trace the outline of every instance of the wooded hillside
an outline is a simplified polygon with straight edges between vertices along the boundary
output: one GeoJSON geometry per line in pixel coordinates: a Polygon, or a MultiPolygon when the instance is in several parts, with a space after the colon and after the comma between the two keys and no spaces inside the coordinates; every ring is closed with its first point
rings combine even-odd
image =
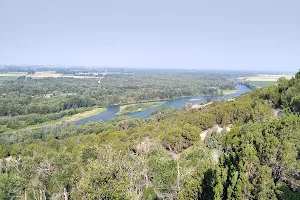
{"type": "Polygon", "coordinates": [[[300,73],[290,80],[280,79],[277,84],[242,96],[232,101],[215,102],[202,109],[188,109],[180,111],[165,109],[157,111],[148,119],[132,119],[128,117],[120,117],[107,122],[94,122],[78,126],[73,125],[16,133],[8,137],[2,137],[0,141],[0,199],[146,199],[296,199],[300,199],[300,73]],[[285,112],[279,117],[275,113],[276,109],[281,109],[285,112]]]}

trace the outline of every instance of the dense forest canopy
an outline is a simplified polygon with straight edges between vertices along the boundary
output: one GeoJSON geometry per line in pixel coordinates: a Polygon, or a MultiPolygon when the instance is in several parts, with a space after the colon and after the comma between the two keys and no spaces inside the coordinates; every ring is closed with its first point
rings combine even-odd
{"type": "MultiPolygon", "coordinates": [[[[78,126],[66,125],[24,132],[17,132],[8,137],[3,136],[0,140],[0,199],[138,199],[296,199],[300,199],[300,73],[290,80],[280,79],[276,85],[272,85],[264,89],[257,90],[230,101],[215,102],[204,108],[180,110],[165,109],[154,112],[149,119],[134,119],[127,117],[120,117],[107,122],[94,122],[78,126]],[[279,110],[285,111],[281,116],[277,115],[279,110]]],[[[47,85],[51,80],[46,79],[41,81],[31,80],[18,80],[28,84],[34,82],[33,86],[23,90],[25,94],[35,91],[39,94],[46,94],[53,91],[86,94],[97,104],[97,95],[82,86],[69,84],[68,91],[63,91],[60,84],[51,79],[54,84],[45,91],[36,85],[47,85]]],[[[196,75],[191,75],[180,83],[168,81],[168,87],[175,85],[179,88],[188,82],[200,81],[196,75]]],[[[141,74],[136,87],[141,86],[141,91],[151,89],[141,74]]],[[[126,78],[118,89],[130,92],[128,80],[126,78]]],[[[149,77],[157,91],[166,80],[162,76],[160,84],[149,77]]],[[[197,88],[198,82],[189,86],[190,92],[199,91],[203,84],[197,88]]],[[[113,77],[107,86],[118,84],[113,77]]],[[[13,88],[19,83],[13,82],[7,86],[13,88]]],[[[68,78],[61,83],[68,84],[68,78]]],[[[216,80],[214,84],[220,84],[216,80]]]]}
{"type": "Polygon", "coordinates": [[[114,75],[108,75],[101,79],[92,79],[55,78],[31,79],[33,78],[20,77],[15,81],[9,81],[2,85],[0,89],[1,98],[0,111],[0,116],[13,115],[17,115],[33,113],[47,114],[73,108],[85,107],[94,105],[103,106],[118,104],[122,104],[153,100],[170,99],[183,96],[189,96],[197,93],[210,94],[215,94],[222,90],[229,89],[234,89],[235,85],[227,80],[226,77],[212,74],[172,73],[162,73],[156,74],[146,73],[148,74],[114,75]]]}
{"type": "MultiPolygon", "coordinates": [[[[193,73],[189,72],[149,72],[125,73],[118,71],[119,73],[108,74],[100,77],[84,78],[72,78],[68,77],[48,78],[35,78],[22,76],[13,81],[5,81],[0,88],[0,132],[18,129],[28,126],[58,119],[87,110],[93,106],[104,107],[117,104],[126,104],[140,102],[157,101],[176,98],[184,96],[190,96],[199,93],[212,95],[222,93],[223,90],[231,90],[235,89],[235,84],[229,81],[226,74],[222,74],[210,72],[204,73],[197,72],[193,73]]],[[[67,69],[58,69],[62,71],[67,69]]]]}

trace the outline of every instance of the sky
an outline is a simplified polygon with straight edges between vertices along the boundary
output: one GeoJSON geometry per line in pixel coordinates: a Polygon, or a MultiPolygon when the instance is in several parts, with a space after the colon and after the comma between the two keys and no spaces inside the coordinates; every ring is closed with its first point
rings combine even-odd
{"type": "Polygon", "coordinates": [[[300,67],[300,0],[253,0],[249,1],[235,0],[123,0],[55,0],[48,1],[36,0],[0,0],[0,64],[73,65],[79,66],[120,67],[140,67],[193,69],[286,70],[298,71],[300,67]]]}

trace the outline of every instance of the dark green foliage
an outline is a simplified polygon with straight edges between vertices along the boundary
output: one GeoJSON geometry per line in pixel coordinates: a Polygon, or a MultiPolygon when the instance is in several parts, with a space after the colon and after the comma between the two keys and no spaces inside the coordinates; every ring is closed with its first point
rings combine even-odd
{"type": "Polygon", "coordinates": [[[300,95],[299,95],[292,97],[291,102],[291,106],[292,110],[296,112],[300,112],[300,95]]]}
{"type": "Polygon", "coordinates": [[[209,132],[206,136],[204,142],[209,149],[217,149],[222,150],[222,141],[224,136],[225,135],[220,132],[209,132]]]}
{"type": "Polygon", "coordinates": [[[167,149],[170,151],[178,153],[191,146],[197,141],[199,141],[199,134],[202,130],[197,127],[189,124],[185,124],[182,128],[177,128],[167,131],[166,132],[162,134],[161,139],[162,139],[162,143],[165,147],[167,149]]]}
{"type": "MultiPolygon", "coordinates": [[[[280,79],[277,86],[271,86],[262,90],[258,90],[229,102],[217,102],[202,110],[192,109],[178,111],[170,110],[161,110],[154,113],[150,119],[132,119],[128,117],[117,118],[107,122],[94,122],[78,126],[68,125],[53,126],[48,128],[24,132],[18,131],[9,135],[2,135],[0,142],[0,199],[10,199],[23,198],[32,199],[41,197],[51,199],[63,199],[65,195],[70,199],[203,199],[299,199],[300,183],[300,121],[298,106],[300,87],[299,76],[290,80],[280,79]],[[230,132],[225,131],[219,132],[211,128],[217,124],[232,128],[230,132]],[[274,115],[274,108],[285,108],[285,114],[280,117],[274,115]],[[200,138],[200,132],[209,129],[204,142],[200,138]]],[[[75,98],[69,102],[69,106],[81,103],[79,99],[75,98]]]]}
{"type": "Polygon", "coordinates": [[[176,161],[170,157],[166,156],[160,152],[155,152],[150,156],[149,161],[150,173],[152,174],[153,182],[155,188],[158,188],[163,191],[166,190],[171,190],[177,179],[176,166],[176,161]]]}
{"type": "MultiPolygon", "coordinates": [[[[0,125],[5,125],[4,129],[0,128],[0,132],[21,129],[25,127],[55,120],[91,109],[92,106],[105,107],[111,105],[130,104],[140,102],[156,101],[194,95],[198,93],[211,94],[217,94],[219,89],[235,89],[234,83],[229,82],[224,75],[211,73],[180,73],[176,72],[166,73],[148,73],[140,73],[132,74],[122,73],[118,75],[110,75],[106,76],[100,80],[97,78],[84,79],[74,78],[50,78],[34,79],[23,76],[14,81],[6,81],[0,88],[0,125]]],[[[155,112],[150,119],[158,121],[172,115],[168,110],[155,112]]]]}
{"type": "Polygon", "coordinates": [[[146,188],[143,193],[143,200],[158,200],[158,198],[154,190],[152,189],[154,188],[146,188]]]}
{"type": "Polygon", "coordinates": [[[60,119],[64,117],[69,116],[86,111],[93,109],[94,108],[91,107],[87,108],[78,108],[62,111],[57,113],[45,114],[36,114],[22,115],[11,117],[7,116],[2,118],[0,118],[0,134],[2,129],[3,131],[4,132],[12,129],[16,129],[15,130],[24,128],[24,127],[38,124],[46,122],[53,121],[60,119]]]}
{"type": "Polygon", "coordinates": [[[189,96],[198,93],[215,94],[220,86],[223,89],[234,89],[235,85],[227,80],[224,76],[217,74],[189,73],[174,73],[149,73],[127,74],[111,76],[107,76],[98,83],[98,79],[53,78],[33,79],[23,78],[19,78],[15,81],[9,81],[0,88],[0,116],[10,116],[23,115],[35,113],[42,114],[56,113],[64,110],[92,106],[97,105],[102,106],[140,102],[146,102],[150,100],[155,100],[170,99],[183,96],[189,96]],[[211,91],[212,86],[217,89],[211,91]]]}
{"type": "Polygon", "coordinates": [[[296,79],[300,79],[300,69],[299,72],[296,73],[295,77],[296,79]]]}

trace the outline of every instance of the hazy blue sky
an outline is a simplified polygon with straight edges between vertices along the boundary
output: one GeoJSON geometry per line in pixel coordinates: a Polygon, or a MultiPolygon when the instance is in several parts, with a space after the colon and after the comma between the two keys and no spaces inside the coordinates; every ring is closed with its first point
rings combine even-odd
{"type": "Polygon", "coordinates": [[[151,67],[215,69],[256,69],[297,70],[300,66],[300,0],[253,0],[249,1],[239,0],[116,0],[13,0],[0,0],[0,64],[42,64],[65,65],[145,67],[151,67]]]}

